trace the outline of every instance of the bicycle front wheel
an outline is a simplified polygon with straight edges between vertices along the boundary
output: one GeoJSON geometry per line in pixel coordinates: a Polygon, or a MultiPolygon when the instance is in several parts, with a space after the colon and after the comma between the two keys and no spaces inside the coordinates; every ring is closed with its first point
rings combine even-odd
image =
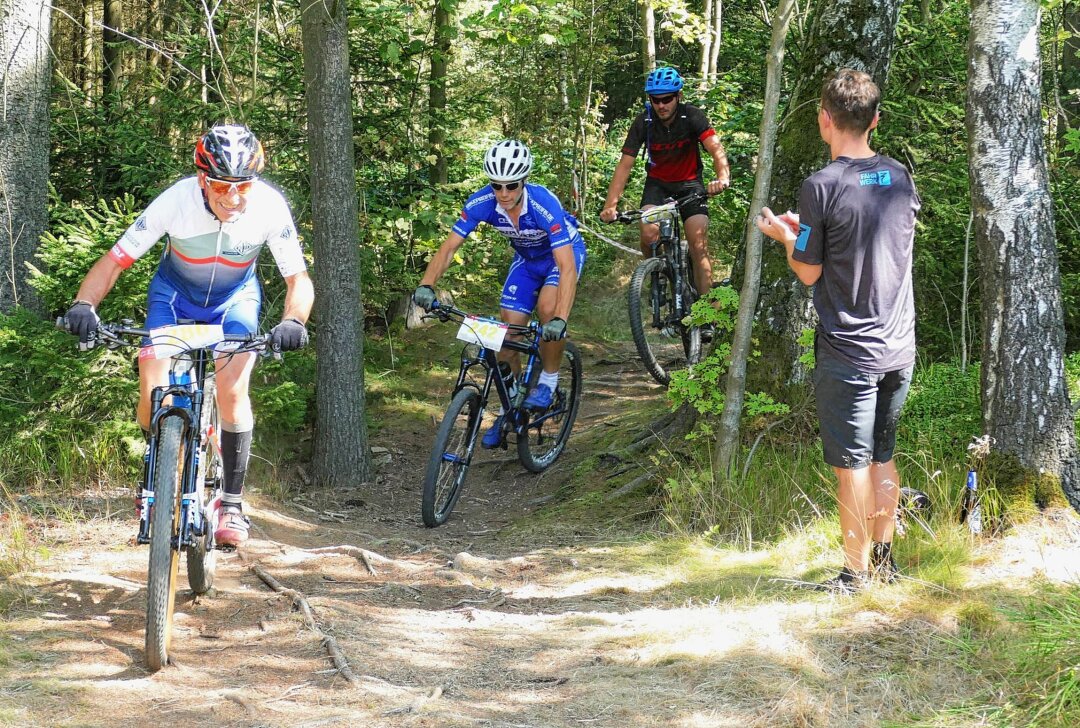
{"type": "MultiPolygon", "coordinates": [[[[524,467],[532,472],[541,472],[550,466],[564,450],[577,415],[582,388],[582,365],[580,352],[572,342],[566,342],[559,370],[559,381],[554,394],[551,407],[540,413],[527,413],[528,420],[523,430],[518,434],[517,443],[519,459],[524,467]]],[[[539,364],[534,371],[536,376],[532,379],[538,379],[540,368],[539,364]]],[[[529,388],[535,385],[532,381],[529,388]]]]}
{"type": "Polygon", "coordinates": [[[629,316],[631,332],[639,355],[646,370],[658,382],[665,385],[669,384],[671,371],[682,366],[700,356],[700,331],[687,330],[678,319],[675,309],[674,290],[667,263],[663,258],[654,257],[644,260],[636,269],[631,279],[628,295],[629,316]]]}
{"type": "Polygon", "coordinates": [[[199,495],[197,502],[202,510],[203,534],[195,536],[195,545],[186,550],[187,575],[189,586],[196,595],[206,594],[213,586],[216,571],[217,555],[213,540],[217,511],[211,505],[220,494],[223,469],[220,450],[219,416],[216,401],[216,386],[214,380],[208,379],[205,385],[200,434],[202,449],[196,483],[199,495]]]}
{"type": "Polygon", "coordinates": [[[422,518],[426,527],[436,527],[446,522],[461,493],[476,442],[482,410],[480,394],[473,388],[461,389],[453,398],[437,431],[423,485],[422,504],[422,518]]]}
{"type": "Polygon", "coordinates": [[[178,416],[165,417],[160,425],[153,478],[154,499],[151,526],[147,589],[147,619],[145,639],[146,663],[153,672],[167,664],[171,637],[179,559],[179,549],[180,495],[184,464],[184,421],[178,416]]]}

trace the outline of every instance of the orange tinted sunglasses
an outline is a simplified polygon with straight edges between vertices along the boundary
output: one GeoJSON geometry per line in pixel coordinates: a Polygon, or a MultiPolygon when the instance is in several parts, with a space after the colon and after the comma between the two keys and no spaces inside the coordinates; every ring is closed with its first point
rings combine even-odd
{"type": "Polygon", "coordinates": [[[230,194],[235,189],[238,193],[243,194],[249,192],[255,180],[230,181],[222,180],[206,176],[205,179],[210,189],[216,194],[221,195],[230,194]]]}

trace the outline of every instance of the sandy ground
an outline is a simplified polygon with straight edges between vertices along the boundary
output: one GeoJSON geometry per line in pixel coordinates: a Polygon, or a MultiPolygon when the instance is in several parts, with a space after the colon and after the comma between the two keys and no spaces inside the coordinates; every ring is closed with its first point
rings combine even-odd
{"type": "MultiPolygon", "coordinates": [[[[440,529],[424,529],[419,518],[419,486],[432,433],[383,429],[374,445],[384,448],[377,487],[324,497],[296,496],[283,503],[255,500],[253,538],[240,552],[220,557],[215,590],[195,599],[181,567],[171,666],[152,674],[143,666],[146,548],[133,546],[134,524],[126,499],[87,501],[85,517],[35,521],[35,537],[51,549],[33,570],[10,581],[23,595],[0,623],[0,726],[91,726],[171,723],[190,726],[475,726],[524,727],[871,726],[930,714],[951,701],[964,661],[952,641],[957,622],[950,609],[912,610],[890,589],[856,601],[783,588],[767,581],[730,598],[688,599],[677,590],[691,577],[682,568],[629,568],[618,554],[641,534],[600,524],[576,523],[524,529],[515,526],[556,498],[585,454],[572,448],[547,474],[528,475],[508,452],[496,451],[474,468],[452,520],[440,529]],[[352,680],[333,665],[326,645],[332,641],[350,664],[352,680]],[[294,594],[277,594],[256,574],[259,570],[294,594]],[[300,596],[311,609],[312,622],[297,608],[300,596]]],[[[1080,530],[1069,517],[1004,548],[990,549],[970,579],[980,589],[1039,575],[1075,580],[1080,530]]],[[[660,394],[623,356],[593,350],[587,362],[587,397],[574,436],[608,425],[623,403],[660,394]]],[[[744,574],[760,554],[717,556],[715,579],[744,574]]],[[[966,686],[970,694],[991,688],[975,681],[966,686]]]]}

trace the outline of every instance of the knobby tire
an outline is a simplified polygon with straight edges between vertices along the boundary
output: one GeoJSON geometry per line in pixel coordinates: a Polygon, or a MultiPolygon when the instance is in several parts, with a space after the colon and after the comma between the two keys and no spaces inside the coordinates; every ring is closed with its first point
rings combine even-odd
{"type": "MultiPolygon", "coordinates": [[[[645,259],[635,270],[630,282],[628,297],[630,328],[639,355],[648,373],[660,384],[668,385],[674,364],[680,360],[678,345],[673,337],[666,342],[653,325],[654,304],[652,300],[655,272],[666,291],[665,300],[659,303],[661,320],[670,319],[674,314],[673,282],[669,274],[667,261],[659,257],[645,259]]],[[[683,358],[687,364],[699,362],[701,353],[700,329],[686,327],[680,322],[671,321],[671,325],[678,329],[683,358]]],[[[683,294],[688,312],[691,300],[688,296],[690,286],[684,286],[683,294]]]]}
{"type": "Polygon", "coordinates": [[[459,391],[453,398],[437,431],[423,485],[422,504],[422,519],[426,527],[436,527],[446,522],[461,493],[476,443],[481,413],[481,402],[479,393],[470,386],[459,391]]]}
{"type": "Polygon", "coordinates": [[[180,514],[179,495],[184,465],[183,443],[184,423],[179,416],[168,416],[160,424],[153,478],[154,499],[151,526],[147,589],[147,619],[145,639],[146,662],[151,671],[157,671],[167,664],[170,646],[179,558],[179,549],[173,545],[178,534],[180,514]]]}
{"type": "Polygon", "coordinates": [[[577,415],[582,389],[582,365],[580,352],[572,342],[566,342],[560,369],[560,377],[552,407],[544,413],[529,413],[530,420],[525,431],[518,436],[517,441],[519,460],[525,468],[532,472],[539,473],[551,466],[564,450],[577,415]],[[541,420],[539,424],[533,424],[537,420],[541,420]]]}

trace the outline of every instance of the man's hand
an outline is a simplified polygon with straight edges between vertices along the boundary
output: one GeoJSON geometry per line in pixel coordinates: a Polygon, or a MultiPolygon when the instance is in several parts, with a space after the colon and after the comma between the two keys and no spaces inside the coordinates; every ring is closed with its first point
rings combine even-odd
{"type": "Polygon", "coordinates": [[[764,207],[755,222],[759,230],[769,237],[786,245],[793,244],[797,238],[799,229],[799,216],[789,211],[780,216],[775,215],[769,207],[764,207]]]}
{"type": "Polygon", "coordinates": [[[560,340],[566,336],[567,325],[566,320],[556,317],[549,320],[542,328],[542,340],[548,342],[560,340]]]}
{"type": "Polygon", "coordinates": [[[436,293],[432,286],[428,285],[420,285],[415,290],[412,297],[414,304],[426,311],[430,311],[433,304],[436,300],[436,293]]]}
{"type": "Polygon", "coordinates": [[[706,188],[706,191],[709,196],[714,196],[730,186],[730,182],[728,178],[719,179],[719,178],[709,182],[706,188]]]}
{"type": "Polygon", "coordinates": [[[97,330],[100,320],[93,305],[85,301],[76,301],[69,309],[65,315],[65,320],[68,330],[79,337],[79,348],[81,352],[94,348],[94,335],[97,330]]]}
{"type": "Polygon", "coordinates": [[[617,217],[617,205],[613,205],[608,207],[604,207],[600,213],[600,219],[606,223],[611,223],[615,221],[617,217]]]}
{"type": "Polygon", "coordinates": [[[305,324],[297,319],[289,317],[271,329],[270,334],[271,347],[275,351],[290,351],[300,349],[306,346],[309,338],[305,324]]]}

